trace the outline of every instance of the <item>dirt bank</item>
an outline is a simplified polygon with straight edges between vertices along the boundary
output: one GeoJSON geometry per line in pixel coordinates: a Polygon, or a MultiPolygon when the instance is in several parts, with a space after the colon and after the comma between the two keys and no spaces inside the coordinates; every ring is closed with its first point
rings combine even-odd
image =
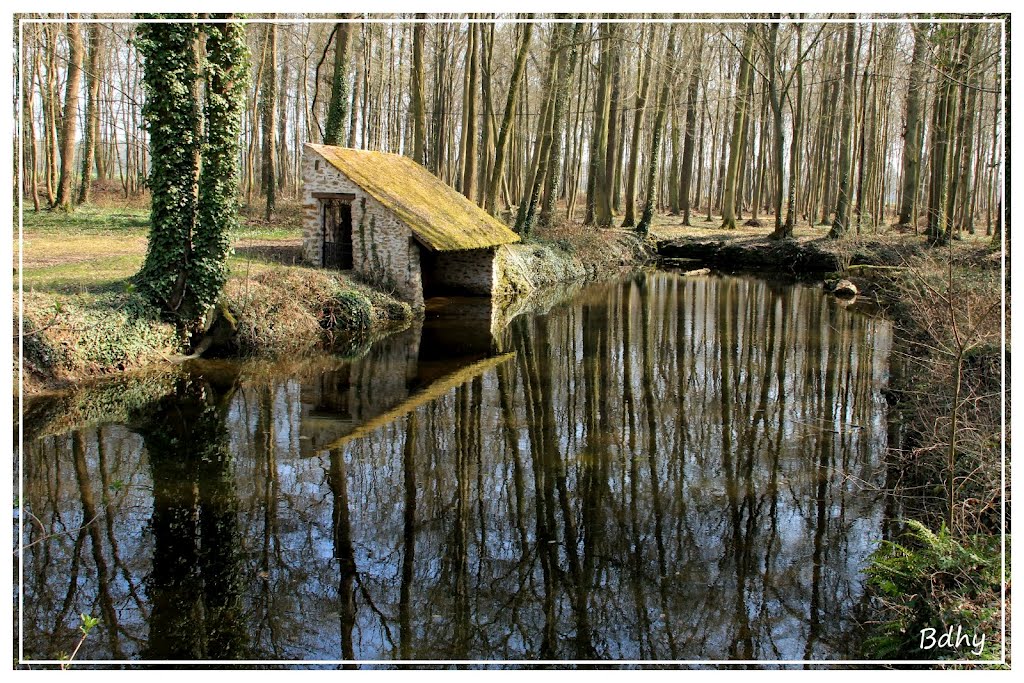
{"type": "Polygon", "coordinates": [[[815,274],[846,271],[851,265],[899,266],[923,249],[923,241],[881,236],[834,240],[822,237],[800,239],[773,240],[763,235],[739,235],[734,237],[719,234],[706,236],[687,236],[658,239],[657,252],[662,259],[669,261],[678,260],[730,270],[779,271],[796,274],[815,274]]]}

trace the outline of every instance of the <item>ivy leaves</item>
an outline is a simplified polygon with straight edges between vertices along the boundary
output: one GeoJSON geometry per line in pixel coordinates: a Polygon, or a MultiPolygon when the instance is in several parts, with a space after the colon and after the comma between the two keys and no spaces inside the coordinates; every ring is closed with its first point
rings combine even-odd
{"type": "MultiPolygon", "coordinates": [[[[138,277],[141,292],[185,326],[196,328],[219,296],[227,275],[227,260],[230,250],[229,234],[238,221],[237,182],[242,110],[248,67],[248,51],[242,26],[236,23],[204,23],[192,21],[141,24],[135,43],[144,61],[144,85],[146,97],[143,112],[150,138],[151,162],[149,183],[152,195],[151,230],[146,259],[138,277]]],[[[196,19],[193,15],[172,15],[178,19],[196,19]]],[[[163,19],[165,15],[143,15],[143,18],[163,19]]]]}

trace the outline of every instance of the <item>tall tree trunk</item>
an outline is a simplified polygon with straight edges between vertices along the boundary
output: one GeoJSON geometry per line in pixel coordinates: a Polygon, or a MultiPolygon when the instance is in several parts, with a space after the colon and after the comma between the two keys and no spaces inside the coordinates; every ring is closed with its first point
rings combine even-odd
{"type": "MultiPolygon", "coordinates": [[[[349,129],[348,133],[347,146],[351,148],[356,148],[360,122],[359,117],[359,104],[361,100],[364,77],[364,59],[357,59],[351,101],[349,108],[349,129]]],[[[360,27],[360,34],[362,40],[365,40],[365,25],[360,27]]],[[[354,44],[354,29],[350,41],[354,44]]]]}
{"type": "MultiPolygon", "coordinates": [[[[413,130],[414,134],[413,159],[422,165],[426,165],[425,150],[426,121],[425,110],[425,87],[423,53],[425,38],[425,23],[416,23],[413,32],[413,59],[412,92],[411,104],[413,112],[413,130]]],[[[416,17],[422,18],[423,14],[416,17]]]]}
{"type": "Polygon", "coordinates": [[[928,53],[927,48],[929,30],[926,24],[913,24],[914,48],[910,72],[910,82],[906,99],[906,119],[903,150],[901,203],[897,223],[901,225],[909,225],[913,219],[913,210],[918,191],[920,173],[921,151],[922,96],[925,86],[925,71],[928,53]]]}
{"type": "Polygon", "coordinates": [[[746,121],[745,116],[748,105],[748,93],[754,32],[756,24],[750,24],[746,31],[742,49],[736,88],[736,101],[733,125],[729,148],[729,160],[724,182],[722,205],[723,228],[736,229],[737,187],[742,160],[742,152],[743,134],[746,121]]]}
{"type": "Polygon", "coordinates": [[[477,158],[478,154],[477,141],[477,112],[476,108],[478,68],[477,26],[469,23],[468,28],[467,50],[466,59],[468,68],[467,77],[467,87],[464,99],[466,115],[466,127],[462,133],[465,141],[464,162],[464,168],[461,191],[471,201],[475,201],[477,174],[477,158]]]}
{"type": "Polygon", "coordinates": [[[59,166],[58,155],[58,142],[57,130],[59,126],[59,105],[57,91],[57,23],[44,24],[44,48],[46,55],[46,79],[41,89],[42,93],[44,133],[44,145],[46,156],[46,186],[48,207],[53,207],[56,203],[57,175],[59,166]]]}
{"type": "MultiPolygon", "coordinates": [[[[327,123],[324,127],[324,144],[341,144],[344,139],[348,122],[348,59],[352,38],[352,25],[347,22],[340,22],[335,25],[334,38],[334,75],[331,80],[331,102],[328,106],[327,115],[327,123]]],[[[348,19],[352,14],[342,14],[337,18],[348,19]]]]}
{"type": "Polygon", "coordinates": [[[846,24],[846,35],[844,67],[842,116],[840,137],[839,178],[838,196],[834,221],[829,234],[829,238],[839,238],[848,230],[850,205],[852,148],[852,136],[854,101],[854,71],[856,24],[852,23],[846,24]]]}
{"type": "Polygon", "coordinates": [[[803,79],[803,44],[802,35],[803,25],[797,21],[794,26],[797,37],[797,53],[798,57],[794,67],[796,71],[796,96],[792,111],[793,133],[790,151],[789,183],[787,197],[787,213],[784,227],[779,236],[785,238],[793,236],[797,218],[797,188],[801,175],[802,141],[803,101],[804,96],[803,79]]]}
{"type": "Polygon", "coordinates": [[[559,180],[562,170],[564,145],[563,138],[566,133],[565,117],[571,81],[578,55],[578,46],[584,27],[583,23],[578,22],[573,25],[572,34],[568,38],[568,45],[563,47],[559,54],[558,67],[558,83],[556,91],[554,109],[551,121],[551,144],[546,174],[544,195],[540,215],[540,224],[544,226],[550,225],[559,189],[559,180]]]}
{"type": "Polygon", "coordinates": [[[608,136],[605,163],[605,171],[604,175],[608,187],[609,201],[612,212],[616,210],[619,204],[617,193],[618,182],[620,178],[619,148],[624,136],[618,123],[621,104],[621,93],[622,67],[621,50],[616,43],[612,56],[611,68],[612,72],[609,95],[608,122],[608,136]]]}
{"type": "Polygon", "coordinates": [[[495,158],[493,171],[491,176],[484,208],[493,215],[498,215],[497,197],[504,173],[505,161],[511,128],[521,85],[524,74],[529,45],[534,26],[532,22],[523,25],[523,32],[511,78],[503,115],[495,150],[495,158]]]}
{"type": "MultiPolygon", "coordinates": [[[[34,99],[35,88],[34,84],[40,73],[40,66],[39,47],[37,41],[33,40],[32,63],[32,68],[25,71],[22,75],[24,85],[22,90],[23,112],[24,119],[23,123],[28,139],[28,147],[23,162],[23,168],[27,169],[30,182],[28,189],[33,202],[33,208],[35,212],[40,212],[38,173],[38,147],[35,124],[34,99]]],[[[37,27],[32,26],[26,30],[26,34],[30,31],[34,40],[38,37],[37,27]]]]}
{"type": "Polygon", "coordinates": [[[656,107],[655,118],[653,125],[649,163],[647,171],[646,196],[642,216],[637,228],[637,232],[642,235],[647,235],[653,219],[655,195],[658,186],[657,179],[657,167],[661,153],[661,145],[664,134],[665,122],[670,94],[675,84],[676,32],[678,24],[671,24],[668,30],[668,37],[663,64],[662,86],[656,107]]]}
{"type": "Polygon", "coordinates": [[[558,62],[559,55],[562,51],[565,32],[565,27],[559,23],[554,29],[548,57],[546,73],[547,86],[541,112],[536,141],[525,188],[526,192],[521,199],[516,224],[517,231],[526,236],[531,233],[542,189],[547,172],[553,135],[555,108],[561,86],[559,80],[560,72],[558,62]]]}
{"type": "Polygon", "coordinates": [[[488,187],[493,161],[494,136],[496,132],[496,126],[493,105],[491,80],[494,32],[494,24],[482,25],[477,26],[480,55],[480,64],[482,109],[481,114],[483,118],[482,129],[481,152],[482,156],[478,165],[478,177],[476,181],[476,204],[483,206],[486,192],[488,187]]]}
{"type": "MultiPolygon", "coordinates": [[[[768,46],[768,63],[769,99],[772,111],[774,132],[772,141],[773,145],[774,181],[773,202],[775,225],[772,237],[779,239],[792,236],[792,228],[787,232],[782,215],[784,168],[784,131],[782,105],[779,83],[782,77],[779,73],[778,37],[779,25],[777,21],[770,24],[768,46]]],[[[797,142],[794,136],[793,148],[797,148],[797,142]]],[[[794,117],[794,128],[798,123],[794,117]]],[[[778,19],[780,15],[776,14],[774,18],[778,19]]]]}
{"type": "Polygon", "coordinates": [[[277,24],[273,23],[268,25],[266,33],[267,48],[264,52],[265,56],[263,87],[261,93],[262,137],[262,171],[261,182],[265,197],[265,219],[269,221],[272,217],[276,206],[277,120],[275,109],[277,102],[277,24]]]}
{"type": "Polygon", "coordinates": [[[96,163],[96,149],[99,130],[98,96],[100,83],[99,64],[100,42],[100,25],[91,23],[89,31],[88,67],[86,73],[87,95],[84,138],[81,172],[81,183],[78,198],[78,204],[87,204],[90,200],[92,170],[96,163]]]}
{"type": "Polygon", "coordinates": [[[611,198],[611,179],[607,177],[607,160],[611,91],[615,48],[614,43],[616,39],[614,24],[601,24],[599,29],[602,35],[599,79],[599,83],[594,111],[594,123],[591,148],[592,152],[588,177],[589,188],[587,212],[590,218],[589,222],[601,227],[609,227],[612,221],[611,198]]]}
{"type": "MultiPolygon", "coordinates": [[[[60,167],[60,175],[54,202],[56,207],[66,210],[72,209],[71,199],[76,139],[78,103],[83,57],[83,44],[79,24],[70,21],[66,28],[69,52],[60,149],[61,154],[60,167]]],[[[77,19],[79,14],[69,14],[69,19],[77,19]]]]}
{"type": "MultiPolygon", "coordinates": [[[[970,69],[977,37],[978,25],[973,23],[964,29],[963,47],[960,54],[960,58],[953,72],[953,78],[958,84],[958,119],[951,162],[950,187],[947,199],[946,213],[951,231],[956,215],[956,203],[960,193],[962,175],[971,164],[971,159],[964,154],[967,143],[967,124],[972,121],[973,113],[968,108],[968,93],[973,89],[969,89],[970,69]]],[[[958,238],[960,234],[960,224],[956,223],[958,238]]]]}
{"type": "Polygon", "coordinates": [[[648,37],[646,46],[644,62],[638,77],[640,82],[634,106],[633,126],[630,147],[630,155],[627,169],[625,195],[625,214],[622,227],[633,227],[636,223],[635,209],[636,199],[636,183],[637,179],[643,118],[650,88],[650,78],[653,67],[653,56],[657,24],[651,24],[647,30],[648,37]]]}
{"type": "Polygon", "coordinates": [[[933,106],[929,194],[927,224],[927,237],[932,244],[944,243],[949,237],[949,220],[947,205],[950,187],[950,166],[952,159],[952,132],[955,128],[957,84],[950,72],[959,60],[961,29],[945,23],[939,28],[937,38],[950,50],[943,52],[938,64],[941,74],[933,106]],[[949,35],[956,29],[956,36],[949,35]]]}
{"type": "Polygon", "coordinates": [[[679,215],[680,211],[679,192],[679,183],[678,183],[681,153],[679,116],[677,98],[673,96],[670,100],[670,114],[669,119],[672,133],[671,138],[671,159],[668,173],[664,177],[667,182],[669,213],[673,215],[679,215]]]}
{"type": "Polygon", "coordinates": [[[291,166],[288,145],[288,113],[289,65],[290,61],[287,46],[287,38],[284,44],[285,48],[280,60],[280,73],[277,91],[278,91],[277,113],[278,117],[277,131],[278,135],[276,155],[277,159],[277,187],[280,192],[284,191],[288,183],[288,176],[291,166]]]}
{"type": "Polygon", "coordinates": [[[693,69],[690,75],[687,91],[683,149],[681,175],[679,191],[680,208],[683,216],[683,225],[691,226],[691,188],[695,142],[694,138],[696,126],[697,102],[697,97],[701,67],[701,53],[699,48],[694,62],[693,69]]]}

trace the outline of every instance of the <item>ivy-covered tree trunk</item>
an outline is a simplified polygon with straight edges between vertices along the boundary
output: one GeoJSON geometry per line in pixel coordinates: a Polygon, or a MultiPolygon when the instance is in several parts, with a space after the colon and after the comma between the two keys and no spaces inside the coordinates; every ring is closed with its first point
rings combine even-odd
{"type": "MultiPolygon", "coordinates": [[[[331,145],[340,145],[349,119],[349,70],[350,64],[352,24],[343,21],[336,24],[335,35],[335,52],[331,94],[324,134],[324,144],[331,145]]],[[[339,17],[346,20],[350,18],[352,14],[343,14],[339,17]]]]}
{"type": "Polygon", "coordinates": [[[243,28],[237,24],[209,24],[161,23],[140,25],[136,42],[144,61],[145,104],[143,112],[150,138],[151,229],[145,262],[137,278],[141,292],[187,328],[195,329],[216,301],[225,280],[229,233],[236,220],[239,137],[248,55],[243,28]],[[204,124],[209,132],[204,142],[204,124]]]}
{"type": "Polygon", "coordinates": [[[194,277],[191,286],[200,307],[207,307],[215,302],[227,277],[227,259],[230,249],[230,233],[236,228],[238,221],[239,160],[241,151],[241,124],[248,70],[248,54],[244,26],[238,23],[217,23],[203,26],[206,34],[206,85],[205,112],[207,134],[202,153],[202,170],[199,189],[199,230],[194,239],[194,277]]]}

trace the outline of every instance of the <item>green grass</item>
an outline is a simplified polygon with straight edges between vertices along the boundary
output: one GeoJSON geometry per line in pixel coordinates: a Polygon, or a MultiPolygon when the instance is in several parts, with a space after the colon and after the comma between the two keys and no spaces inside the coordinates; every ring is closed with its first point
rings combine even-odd
{"type": "MultiPolygon", "coordinates": [[[[100,294],[130,291],[130,278],[141,269],[145,254],[149,230],[149,208],[83,206],[70,213],[58,211],[25,211],[23,218],[24,238],[20,244],[22,250],[24,291],[57,294],[100,294]]],[[[255,239],[263,246],[278,241],[290,245],[301,238],[301,228],[294,225],[294,221],[284,220],[282,224],[243,224],[230,236],[236,247],[242,247],[255,239]]],[[[264,270],[270,261],[258,255],[239,254],[229,258],[229,271],[232,277],[252,276],[264,270]]],[[[17,261],[13,274],[17,282],[17,261]]]]}
{"type": "Polygon", "coordinates": [[[54,233],[65,235],[75,234],[126,235],[145,237],[149,228],[149,208],[80,206],[74,212],[52,211],[43,210],[38,212],[26,210],[23,216],[23,224],[25,233],[47,234],[54,233]]]}
{"type": "Polygon", "coordinates": [[[51,266],[41,266],[25,267],[23,274],[23,287],[25,292],[43,292],[68,294],[79,293],[98,293],[124,291],[128,290],[130,286],[129,278],[140,269],[143,259],[142,255],[125,255],[51,266]]]}

